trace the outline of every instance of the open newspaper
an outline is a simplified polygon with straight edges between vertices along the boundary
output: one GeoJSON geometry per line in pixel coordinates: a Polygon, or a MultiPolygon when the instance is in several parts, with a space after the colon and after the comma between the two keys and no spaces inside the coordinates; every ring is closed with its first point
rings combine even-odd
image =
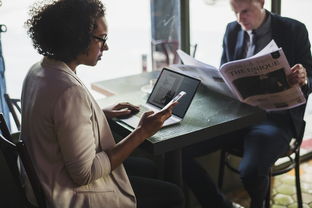
{"type": "Polygon", "coordinates": [[[178,54],[183,64],[173,65],[170,67],[195,77],[201,79],[202,83],[211,89],[228,96],[232,97],[250,105],[257,106],[267,111],[285,110],[304,104],[306,100],[299,86],[300,85],[290,86],[287,81],[287,76],[290,72],[290,67],[288,62],[282,49],[277,47],[277,46],[273,39],[265,48],[255,55],[251,57],[235,61],[232,61],[224,64],[218,69],[212,66],[199,61],[180,50],[178,50],[178,54]]]}

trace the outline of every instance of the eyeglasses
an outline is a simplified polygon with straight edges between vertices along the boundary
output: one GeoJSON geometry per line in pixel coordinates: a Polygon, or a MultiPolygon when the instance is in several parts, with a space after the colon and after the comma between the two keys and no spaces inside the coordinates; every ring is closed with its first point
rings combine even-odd
{"type": "Polygon", "coordinates": [[[102,44],[101,49],[103,49],[105,45],[108,38],[106,35],[104,38],[93,35],[93,39],[94,38],[99,41],[103,43],[102,44]]]}

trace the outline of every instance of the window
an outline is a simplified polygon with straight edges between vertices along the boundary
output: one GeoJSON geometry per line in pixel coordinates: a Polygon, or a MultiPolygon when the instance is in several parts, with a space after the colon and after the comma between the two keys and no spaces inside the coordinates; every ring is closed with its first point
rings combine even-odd
{"type": "Polygon", "coordinates": [[[153,70],[161,70],[165,66],[172,64],[178,63],[178,58],[176,50],[180,48],[180,18],[180,0],[166,0],[166,2],[157,0],[151,0],[151,8],[152,36],[151,47],[152,45],[152,64],[153,70]]]}
{"type": "Polygon", "coordinates": [[[312,18],[311,11],[308,9],[305,8],[311,8],[312,6],[312,1],[310,0],[300,0],[300,2],[293,0],[284,0],[282,1],[281,10],[281,15],[284,16],[292,18],[300,21],[305,24],[309,33],[309,38],[311,43],[312,39],[312,18]]]}
{"type": "Polygon", "coordinates": [[[22,87],[22,83],[25,76],[29,67],[40,59],[40,57],[33,48],[31,42],[26,33],[26,29],[24,27],[24,23],[27,18],[27,13],[29,5],[34,1],[32,0],[23,1],[3,1],[0,8],[1,24],[7,25],[7,32],[1,34],[1,38],[3,53],[5,64],[6,69],[5,73],[6,79],[7,90],[11,97],[20,97],[22,87]]]}
{"type": "MultiPolygon", "coordinates": [[[[150,11],[150,2],[146,0],[127,1],[121,0],[103,0],[106,7],[109,34],[108,35],[109,38],[107,42],[110,50],[106,52],[105,51],[101,61],[94,67],[79,66],[77,70],[78,75],[86,85],[90,89],[90,83],[106,79],[138,73],[142,72],[142,55],[145,54],[150,60],[151,48],[151,33],[150,24],[151,20],[150,11]]],[[[3,1],[0,10],[0,15],[1,23],[7,26],[7,32],[2,34],[2,42],[3,52],[6,68],[6,78],[8,93],[13,97],[20,97],[22,87],[22,83],[25,76],[31,65],[40,60],[41,56],[37,53],[33,47],[30,39],[27,35],[24,27],[24,23],[28,17],[28,10],[35,0],[25,0],[21,1],[3,1]]],[[[147,64],[147,69],[151,71],[151,64],[149,60],[147,64]]],[[[97,96],[101,96],[93,91],[90,91],[97,96]]]]}
{"type": "MultiPolygon", "coordinates": [[[[200,60],[208,64],[218,67],[220,63],[222,51],[222,41],[226,26],[230,22],[235,20],[235,16],[230,7],[229,0],[190,0],[190,21],[191,51],[193,46],[197,43],[197,48],[195,58],[200,60]]],[[[269,10],[271,10],[271,1],[266,1],[264,7],[269,10]]]]}

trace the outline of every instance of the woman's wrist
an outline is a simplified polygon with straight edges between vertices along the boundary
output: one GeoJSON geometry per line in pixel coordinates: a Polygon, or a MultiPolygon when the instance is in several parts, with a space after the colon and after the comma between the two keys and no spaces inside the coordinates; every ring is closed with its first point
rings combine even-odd
{"type": "Polygon", "coordinates": [[[140,126],[139,126],[132,132],[135,137],[139,137],[137,138],[139,139],[143,142],[147,137],[148,139],[148,135],[147,135],[145,130],[140,126]]]}

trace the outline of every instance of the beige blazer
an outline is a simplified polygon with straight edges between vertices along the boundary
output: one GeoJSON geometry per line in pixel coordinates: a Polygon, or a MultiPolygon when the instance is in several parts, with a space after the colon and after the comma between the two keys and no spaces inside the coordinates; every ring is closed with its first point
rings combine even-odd
{"type": "MultiPolygon", "coordinates": [[[[32,66],[24,81],[22,95],[22,127],[21,136],[25,143],[38,174],[45,193],[48,207],[67,208],[67,207],[118,208],[136,207],[136,199],[123,165],[111,171],[110,162],[105,150],[115,145],[111,131],[104,114],[94,99],[77,76],[65,63],[45,58],[42,61],[32,66]]],[[[29,199],[33,201],[28,184],[26,188],[29,199]]]]}

